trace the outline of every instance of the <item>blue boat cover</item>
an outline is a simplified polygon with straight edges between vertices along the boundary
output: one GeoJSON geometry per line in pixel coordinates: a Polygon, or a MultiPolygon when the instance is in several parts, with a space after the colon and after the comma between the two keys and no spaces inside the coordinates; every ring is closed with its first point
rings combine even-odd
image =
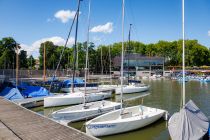
{"type": "Polygon", "coordinates": [[[139,80],[128,80],[128,83],[141,83],[141,81],[139,80]]]}
{"type": "Polygon", "coordinates": [[[23,96],[28,98],[35,97],[49,96],[51,94],[49,92],[46,88],[38,86],[28,86],[21,92],[23,96]]]}
{"type": "Polygon", "coordinates": [[[208,131],[208,136],[210,136],[210,125],[208,131]]]}
{"type": "MultiPolygon", "coordinates": [[[[74,84],[84,84],[84,80],[80,78],[75,78],[74,80],[74,84]]],[[[72,81],[72,79],[68,79],[63,81],[63,85],[66,86],[71,85],[72,81]]]]}
{"type": "Polygon", "coordinates": [[[59,80],[58,77],[54,76],[53,77],[49,77],[48,80],[48,82],[51,82],[54,81],[52,82],[57,81],[59,80]]]}
{"type": "MultiPolygon", "coordinates": [[[[74,87],[84,87],[85,85],[85,83],[83,79],[79,78],[75,78],[74,81],[74,87]]],[[[69,80],[64,80],[62,84],[62,87],[65,88],[70,88],[72,83],[72,79],[67,79],[69,80]]],[[[87,83],[87,85],[85,86],[90,87],[96,87],[99,85],[96,83],[87,83]]]]}
{"type": "Polygon", "coordinates": [[[23,82],[21,82],[18,86],[18,88],[24,89],[28,87],[29,85],[30,87],[29,83],[23,82]]]}
{"type": "Polygon", "coordinates": [[[10,100],[20,99],[24,99],[25,98],[21,95],[20,91],[16,88],[6,87],[0,94],[0,96],[2,96],[7,99],[10,100]]]}

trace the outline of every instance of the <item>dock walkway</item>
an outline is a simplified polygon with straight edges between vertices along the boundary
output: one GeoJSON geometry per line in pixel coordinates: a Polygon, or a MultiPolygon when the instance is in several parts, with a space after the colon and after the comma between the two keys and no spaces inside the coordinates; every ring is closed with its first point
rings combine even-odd
{"type": "Polygon", "coordinates": [[[50,119],[19,106],[16,104],[1,97],[0,98],[0,140],[96,140],[97,138],[92,137],[85,134],[73,128],[65,126],[62,125],[57,123],[50,119]]]}

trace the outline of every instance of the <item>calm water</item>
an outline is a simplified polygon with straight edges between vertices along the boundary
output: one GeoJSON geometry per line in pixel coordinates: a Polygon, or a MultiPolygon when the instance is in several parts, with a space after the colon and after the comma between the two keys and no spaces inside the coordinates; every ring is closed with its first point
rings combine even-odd
{"type": "MultiPolygon", "coordinates": [[[[144,83],[151,85],[151,88],[149,92],[150,94],[143,99],[143,104],[147,106],[159,108],[167,110],[171,115],[175,112],[179,110],[180,106],[181,92],[181,83],[178,82],[165,79],[166,80],[163,79],[159,80],[152,80],[144,81],[144,83]]],[[[134,131],[122,134],[104,137],[101,137],[101,139],[106,140],[140,140],[138,139],[147,140],[168,140],[170,139],[169,134],[167,130],[167,122],[162,119],[155,123],[151,125],[141,129],[134,131]]],[[[201,110],[208,116],[210,116],[210,83],[202,83],[194,81],[191,81],[186,83],[186,95],[187,99],[186,100],[192,99],[201,110]]],[[[128,106],[137,105],[142,103],[142,99],[138,98],[139,94],[134,94],[130,95],[126,95],[124,96],[124,100],[128,99],[132,99],[125,102],[125,105],[128,106]]],[[[54,108],[44,109],[42,107],[33,109],[35,111],[45,115],[48,116],[54,111],[63,107],[58,108],[54,108]]],[[[83,126],[84,122],[79,122],[81,123],[74,123],[70,125],[74,127],[77,129],[85,131],[83,126]]],[[[116,97],[111,100],[119,101],[119,96],[114,96],[116,97]]]]}

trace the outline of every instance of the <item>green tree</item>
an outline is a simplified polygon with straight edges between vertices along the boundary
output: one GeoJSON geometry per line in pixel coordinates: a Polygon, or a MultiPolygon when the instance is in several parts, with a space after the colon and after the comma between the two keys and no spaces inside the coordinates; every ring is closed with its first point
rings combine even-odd
{"type": "Polygon", "coordinates": [[[34,69],[36,62],[36,61],[33,57],[31,54],[27,60],[27,62],[28,68],[33,69],[34,69]]]}
{"type": "Polygon", "coordinates": [[[0,50],[1,48],[0,57],[0,67],[4,69],[10,69],[14,68],[14,65],[16,65],[15,59],[16,51],[16,46],[18,45],[19,50],[20,48],[20,47],[13,38],[9,37],[5,37],[7,38],[3,38],[0,42],[0,50]]]}
{"type": "Polygon", "coordinates": [[[27,52],[23,50],[21,50],[19,54],[19,68],[26,68],[24,69],[28,68],[27,54],[27,52]]]}

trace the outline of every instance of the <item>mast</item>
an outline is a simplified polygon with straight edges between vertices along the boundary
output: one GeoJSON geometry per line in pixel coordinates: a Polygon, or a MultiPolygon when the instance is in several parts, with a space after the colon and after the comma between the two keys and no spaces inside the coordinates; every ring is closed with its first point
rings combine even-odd
{"type": "Polygon", "coordinates": [[[185,2],[186,1],[182,0],[182,34],[183,40],[182,44],[183,42],[182,46],[183,44],[182,48],[183,46],[182,62],[182,66],[183,78],[183,82],[182,80],[183,84],[183,92],[182,90],[183,94],[183,103],[182,104],[184,107],[185,103],[185,2]]]}
{"type": "Polygon", "coordinates": [[[122,110],[123,106],[122,107],[123,102],[122,98],[123,90],[123,68],[124,64],[123,66],[124,60],[123,62],[124,58],[124,2],[125,4],[124,0],[122,0],[122,46],[121,61],[121,79],[120,77],[121,81],[121,112],[122,114],[122,110]]]}
{"type": "Polygon", "coordinates": [[[129,61],[130,57],[129,59],[130,55],[130,46],[131,48],[130,44],[131,32],[131,28],[132,24],[130,24],[129,34],[128,38],[129,40],[128,53],[128,71],[127,69],[128,73],[128,84],[129,82],[129,61]]]}
{"type": "Polygon", "coordinates": [[[73,70],[73,75],[71,87],[72,91],[73,94],[74,92],[74,83],[75,73],[75,69],[76,59],[75,58],[77,54],[77,40],[78,26],[79,13],[80,9],[80,1],[82,0],[78,0],[78,7],[77,11],[76,15],[77,13],[76,18],[76,28],[75,35],[74,50],[74,55],[73,70]]]}
{"type": "Polygon", "coordinates": [[[88,54],[89,40],[89,35],[90,21],[90,16],[91,4],[91,0],[89,0],[89,6],[88,19],[88,23],[87,34],[87,38],[86,53],[86,57],[85,72],[85,87],[84,102],[84,107],[85,105],[85,97],[86,93],[87,79],[88,65],[88,58],[89,52],[88,54]]]}
{"type": "Polygon", "coordinates": [[[101,45],[101,75],[103,75],[103,59],[102,61],[103,57],[102,54],[103,56],[102,47],[101,45]]]}
{"type": "Polygon", "coordinates": [[[112,85],[112,77],[111,68],[112,70],[111,63],[111,49],[110,51],[111,47],[110,45],[109,48],[109,56],[110,66],[109,64],[110,72],[110,81],[112,85]]]}
{"type": "Polygon", "coordinates": [[[76,50],[77,54],[76,52],[76,70],[78,70],[78,49],[79,51],[78,46],[79,48],[78,44],[76,48],[77,52],[76,50]]]}
{"type": "MultiPolygon", "coordinates": [[[[46,51],[45,42],[44,45],[44,54],[43,52],[44,59],[43,57],[44,62],[43,73],[43,81],[46,81],[46,51]]],[[[55,76],[55,75],[54,74],[54,76],[55,76]]]]}
{"type": "Polygon", "coordinates": [[[18,85],[18,74],[19,72],[18,73],[19,65],[19,55],[18,57],[19,51],[18,44],[16,42],[16,89],[18,85]]]}

